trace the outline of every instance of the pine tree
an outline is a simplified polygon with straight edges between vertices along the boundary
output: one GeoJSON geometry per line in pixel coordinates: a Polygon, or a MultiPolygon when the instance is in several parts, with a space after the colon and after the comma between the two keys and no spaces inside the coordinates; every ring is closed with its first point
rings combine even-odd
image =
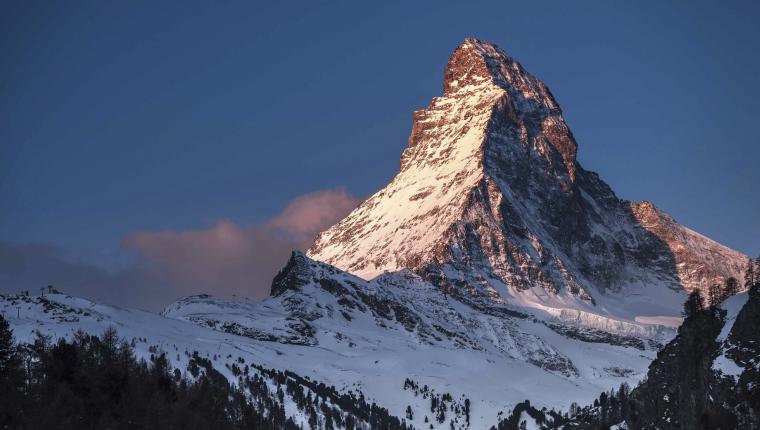
{"type": "Polygon", "coordinates": [[[445,410],[446,412],[445,404],[441,402],[438,407],[438,411],[436,417],[436,418],[439,423],[443,423],[445,420],[445,410]]]}
{"type": "Polygon", "coordinates": [[[467,425],[469,428],[470,422],[470,402],[469,398],[465,398],[464,405],[464,409],[466,420],[467,425]]]}
{"type": "Polygon", "coordinates": [[[757,275],[755,271],[755,262],[750,258],[748,258],[747,265],[745,272],[744,286],[746,290],[750,290],[755,284],[757,275]]]}
{"type": "Polygon", "coordinates": [[[699,290],[695,289],[689,295],[684,305],[683,315],[687,318],[694,316],[701,312],[704,308],[704,304],[699,290]]]}
{"type": "Polygon", "coordinates": [[[736,278],[730,277],[725,280],[725,284],[724,293],[725,294],[724,299],[726,299],[738,293],[738,288],[739,284],[736,278]]]}
{"type": "Polygon", "coordinates": [[[5,375],[8,370],[14,365],[17,358],[15,344],[13,337],[12,331],[6,319],[0,314],[0,375],[5,375]]]}
{"type": "Polygon", "coordinates": [[[711,307],[715,307],[721,302],[723,294],[722,287],[718,284],[713,284],[708,287],[707,304],[711,307]]]}

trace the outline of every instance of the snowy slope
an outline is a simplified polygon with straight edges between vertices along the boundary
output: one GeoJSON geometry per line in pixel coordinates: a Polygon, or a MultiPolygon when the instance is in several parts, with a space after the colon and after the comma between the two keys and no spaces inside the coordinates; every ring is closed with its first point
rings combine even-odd
{"type": "Polygon", "coordinates": [[[712,369],[719,372],[723,375],[738,379],[745,369],[727,356],[727,352],[731,350],[733,345],[728,340],[729,335],[732,331],[734,324],[739,313],[748,301],[748,293],[742,293],[730,298],[720,305],[721,309],[725,310],[724,325],[716,340],[721,346],[719,355],[714,359],[712,369]]]}
{"type": "MultiPolygon", "coordinates": [[[[529,397],[534,404],[557,408],[569,406],[569,402],[593,398],[594,392],[641,379],[660,342],[672,337],[672,329],[641,324],[638,330],[624,329],[615,334],[580,327],[543,311],[523,312],[506,305],[482,309],[460,302],[408,270],[386,275],[369,282],[296,252],[275,283],[275,295],[261,303],[247,304],[201,296],[188,297],[168,306],[162,315],[107,306],[61,295],[28,298],[4,297],[0,304],[20,340],[31,341],[36,330],[58,337],[67,336],[80,329],[96,334],[113,325],[125,339],[137,339],[136,348],[144,357],[150,354],[151,345],[167,351],[171,362],[183,371],[192,350],[214,359],[214,365],[234,381],[234,375],[223,365],[233,363],[237,358],[269,368],[288,370],[346,391],[360,392],[397,416],[403,417],[408,405],[415,411],[413,422],[420,429],[427,414],[431,420],[429,397],[403,386],[407,378],[439,395],[450,392],[453,404],[462,406],[466,397],[472,402],[471,428],[486,428],[497,421],[498,413],[529,397]],[[15,302],[21,303],[21,319],[14,318],[15,302]]],[[[449,428],[452,418],[462,425],[464,416],[450,411],[443,423],[434,422],[437,428],[449,428]]]]}
{"type": "MultiPolygon", "coordinates": [[[[62,338],[70,338],[80,331],[94,335],[100,335],[108,328],[115,328],[120,338],[131,344],[138,359],[148,360],[153,355],[164,353],[170,365],[179,370],[185,378],[192,379],[188,371],[188,365],[196,352],[200,358],[209,359],[214,368],[228,378],[231,383],[238,384],[238,377],[235,371],[245,367],[246,376],[261,378],[267,385],[270,393],[276,393],[279,383],[269,374],[270,369],[283,371],[294,368],[289,363],[299,360],[300,352],[281,345],[264,342],[253,342],[249,339],[148,312],[99,304],[83,299],[60,294],[51,294],[43,296],[0,295],[0,310],[11,325],[15,339],[19,343],[32,343],[40,335],[48,337],[53,341],[62,338]]],[[[298,408],[290,393],[284,395],[283,405],[286,415],[304,428],[309,428],[308,419],[303,410],[298,408]]],[[[358,393],[355,387],[338,387],[341,393],[358,393]]],[[[307,366],[301,366],[302,376],[309,377],[313,372],[307,366]]],[[[304,392],[316,398],[315,391],[304,386],[304,392]]],[[[315,359],[330,359],[334,356],[315,354],[315,359]]],[[[336,404],[329,398],[323,401],[331,407],[336,404]]],[[[230,307],[235,307],[235,303],[230,302],[230,307]]],[[[259,410],[266,414],[269,410],[259,410]]]]}
{"type": "Polygon", "coordinates": [[[619,385],[623,381],[633,383],[644,374],[660,343],[671,338],[675,331],[666,327],[643,324],[605,325],[606,331],[593,328],[592,324],[535,309],[521,309],[506,305],[483,308],[459,301],[409,271],[385,274],[369,282],[295,252],[287,267],[275,280],[272,297],[262,303],[244,304],[204,297],[188,297],[166,308],[164,315],[224,331],[241,334],[256,342],[264,339],[304,349],[300,354],[306,364],[296,361],[286,364],[294,371],[316,367],[315,375],[336,386],[357,387],[394,413],[402,416],[407,405],[418,411],[429,407],[429,400],[415,397],[410,391],[400,389],[403,380],[409,378],[440,393],[450,392],[455,399],[470,398],[476,415],[474,429],[493,424],[498,413],[527,398],[548,407],[568,406],[570,400],[619,385]],[[334,354],[341,358],[326,359],[324,355],[334,354]]]}

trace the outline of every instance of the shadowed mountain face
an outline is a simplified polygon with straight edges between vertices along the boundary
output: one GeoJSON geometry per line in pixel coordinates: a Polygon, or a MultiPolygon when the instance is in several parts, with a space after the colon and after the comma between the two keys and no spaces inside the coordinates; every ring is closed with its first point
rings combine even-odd
{"type": "MultiPolygon", "coordinates": [[[[729,276],[738,276],[747,257],[685,228],[648,202],[633,203],[619,199],[599,176],[582,168],[576,158],[577,144],[548,88],[496,45],[469,38],[455,50],[444,72],[444,96],[434,99],[428,108],[414,112],[409,145],[402,155],[400,171],[388,186],[373,195],[343,220],[319,236],[307,255],[368,279],[390,270],[409,269],[459,297],[487,301],[518,300],[557,306],[571,302],[592,307],[604,294],[641,294],[641,289],[655,286],[677,292],[705,287],[729,276]]],[[[677,309],[679,300],[673,299],[670,308],[677,309]]]]}

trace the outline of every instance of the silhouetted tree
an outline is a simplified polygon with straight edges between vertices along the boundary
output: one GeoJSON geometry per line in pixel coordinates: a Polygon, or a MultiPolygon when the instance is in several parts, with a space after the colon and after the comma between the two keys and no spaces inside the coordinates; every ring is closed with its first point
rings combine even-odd
{"type": "Polygon", "coordinates": [[[750,290],[754,286],[756,278],[755,267],[755,262],[750,258],[748,258],[747,265],[745,270],[744,281],[744,286],[746,290],[750,290]]]}
{"type": "Polygon", "coordinates": [[[11,367],[17,358],[15,344],[10,326],[6,319],[0,314],[0,372],[3,372],[11,367]]]}
{"type": "Polygon", "coordinates": [[[464,405],[464,411],[467,425],[469,428],[470,422],[470,409],[471,407],[469,398],[465,398],[464,405]]]}
{"type": "Polygon", "coordinates": [[[696,315],[704,309],[704,305],[702,297],[699,290],[695,289],[689,295],[687,299],[684,304],[683,315],[687,318],[696,315]]]}
{"type": "Polygon", "coordinates": [[[724,287],[725,298],[728,298],[738,293],[739,284],[736,278],[730,277],[725,280],[725,289],[724,287]]]}
{"type": "Polygon", "coordinates": [[[257,405],[253,404],[243,389],[230,385],[226,377],[214,369],[209,361],[195,354],[190,360],[200,369],[194,380],[175,378],[165,354],[155,351],[149,361],[136,359],[130,345],[117,337],[115,330],[107,330],[101,337],[91,336],[82,332],[74,334],[69,342],[63,338],[53,344],[48,337],[39,336],[32,345],[25,345],[22,350],[15,346],[6,321],[0,317],[0,398],[0,428],[19,429],[180,429],[197,430],[209,428],[224,430],[260,429],[265,430],[283,429],[292,430],[300,428],[287,417],[262,378],[254,382],[248,378],[250,395],[256,394],[257,405]]]}
{"type": "Polygon", "coordinates": [[[724,293],[721,285],[717,284],[713,284],[708,287],[707,304],[711,307],[715,307],[722,301],[724,293]]]}
{"type": "Polygon", "coordinates": [[[18,421],[16,417],[21,406],[21,390],[23,386],[23,371],[21,368],[21,361],[13,338],[13,334],[7,321],[1,314],[0,317],[0,427],[5,428],[13,428],[18,427],[18,421]]]}
{"type": "Polygon", "coordinates": [[[760,256],[758,256],[755,261],[754,273],[755,275],[755,282],[753,288],[749,291],[760,294],[760,256]]]}

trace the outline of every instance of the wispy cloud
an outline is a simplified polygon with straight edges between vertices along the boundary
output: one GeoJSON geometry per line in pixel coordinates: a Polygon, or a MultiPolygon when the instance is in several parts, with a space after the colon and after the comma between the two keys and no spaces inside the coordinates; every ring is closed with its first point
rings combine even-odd
{"type": "Polygon", "coordinates": [[[155,309],[183,295],[205,292],[222,296],[236,295],[258,301],[268,295],[272,277],[285,263],[292,249],[306,249],[319,232],[329,227],[358,205],[361,200],[342,189],[320,191],[300,196],[292,200],[279,215],[260,224],[242,226],[226,220],[220,220],[207,228],[185,231],[140,231],[127,235],[123,243],[126,250],[134,252],[139,256],[138,262],[116,272],[110,272],[91,264],[67,260],[61,250],[47,245],[0,243],[0,291],[17,291],[24,288],[37,288],[48,283],[65,286],[67,292],[119,304],[155,309]]]}
{"type": "Polygon", "coordinates": [[[17,243],[0,241],[0,293],[17,293],[25,289],[34,294],[39,294],[39,288],[52,284],[57,288],[68,294],[97,299],[116,304],[151,309],[156,309],[168,301],[169,293],[166,283],[149,268],[135,262],[120,270],[110,271],[90,263],[70,259],[64,249],[47,244],[27,243],[17,243]]]}
{"type": "Polygon", "coordinates": [[[280,229],[299,241],[310,243],[315,238],[316,234],[331,226],[347,214],[360,203],[360,200],[343,189],[324,190],[300,196],[292,200],[281,213],[269,222],[267,226],[280,229]]]}

